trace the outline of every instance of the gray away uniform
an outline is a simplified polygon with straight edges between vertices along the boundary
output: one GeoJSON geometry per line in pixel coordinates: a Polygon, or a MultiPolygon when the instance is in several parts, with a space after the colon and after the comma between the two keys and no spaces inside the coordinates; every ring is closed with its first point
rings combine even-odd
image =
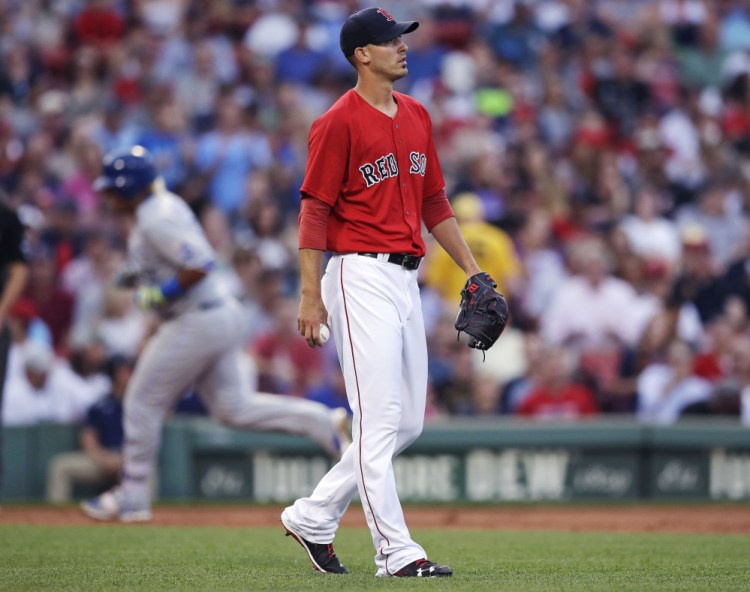
{"type": "MultiPolygon", "coordinates": [[[[150,507],[148,482],[158,451],[161,428],[167,413],[186,390],[193,386],[214,418],[230,426],[268,431],[282,431],[309,437],[315,441],[329,454],[337,457],[339,443],[332,419],[332,410],[319,403],[278,395],[255,393],[250,383],[251,372],[243,349],[244,329],[241,308],[217,273],[210,273],[197,285],[159,311],[163,322],[140,356],[125,397],[125,430],[123,502],[130,507],[150,507]]],[[[137,209],[135,224],[129,238],[129,257],[144,283],[160,284],[172,277],[182,268],[210,268],[214,261],[214,253],[193,213],[181,198],[168,192],[161,192],[148,197],[137,209]]]]}

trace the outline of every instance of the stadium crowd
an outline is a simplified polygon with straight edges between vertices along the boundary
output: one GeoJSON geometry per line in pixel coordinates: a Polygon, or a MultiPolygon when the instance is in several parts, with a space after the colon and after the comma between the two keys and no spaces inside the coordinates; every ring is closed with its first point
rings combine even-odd
{"type": "MultiPolygon", "coordinates": [[[[459,224],[480,265],[495,277],[512,308],[512,323],[486,358],[457,341],[453,323],[464,277],[435,244],[420,268],[430,356],[428,422],[451,416],[517,415],[553,419],[620,413],[651,423],[670,423],[687,414],[743,416],[750,425],[750,0],[384,0],[379,3],[400,20],[417,18],[422,24],[408,39],[408,75],[396,88],[421,100],[431,113],[447,187],[459,224]]],[[[247,353],[253,358],[259,390],[307,397],[339,407],[346,400],[333,346],[311,350],[297,333],[297,216],[309,125],[352,85],[354,72],[338,48],[338,32],[346,15],[371,3],[351,0],[1,0],[0,9],[0,190],[25,224],[32,251],[28,289],[11,311],[13,339],[3,417],[6,425],[54,421],[79,422],[111,390],[110,361],[136,358],[152,326],[127,293],[110,283],[124,259],[124,231],[91,188],[105,152],[139,143],[152,152],[168,187],[183,196],[199,216],[247,313],[247,353]]]]}

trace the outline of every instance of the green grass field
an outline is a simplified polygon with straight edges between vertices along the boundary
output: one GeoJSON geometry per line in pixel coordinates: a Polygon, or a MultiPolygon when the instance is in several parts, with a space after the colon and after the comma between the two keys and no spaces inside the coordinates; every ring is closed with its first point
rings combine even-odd
{"type": "Polygon", "coordinates": [[[134,590],[142,591],[217,590],[397,590],[434,589],[471,592],[512,590],[521,592],[535,590],[610,591],[619,590],[730,591],[750,590],[750,537],[732,536],[432,530],[413,530],[413,535],[428,551],[431,557],[454,567],[455,577],[433,580],[374,579],[373,548],[365,529],[342,529],[336,539],[337,553],[352,573],[346,577],[314,573],[301,548],[277,528],[240,529],[93,524],[89,526],[0,526],[0,591],[71,590],[81,591],[134,590]]]}

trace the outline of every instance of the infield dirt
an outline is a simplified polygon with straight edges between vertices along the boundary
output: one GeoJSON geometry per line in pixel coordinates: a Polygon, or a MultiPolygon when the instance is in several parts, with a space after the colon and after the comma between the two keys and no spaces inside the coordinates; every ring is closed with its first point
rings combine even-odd
{"type": "MultiPolygon", "coordinates": [[[[617,506],[550,506],[494,507],[405,507],[405,515],[410,528],[444,528],[467,529],[577,531],[729,534],[750,535],[750,505],[720,505],[617,506]]],[[[185,526],[214,526],[242,528],[279,525],[280,506],[210,506],[156,505],[152,525],[185,526]]],[[[0,524],[75,525],[93,522],[74,507],[20,506],[11,505],[0,508],[0,524]]],[[[366,527],[360,507],[352,507],[341,522],[344,527],[366,527]]]]}

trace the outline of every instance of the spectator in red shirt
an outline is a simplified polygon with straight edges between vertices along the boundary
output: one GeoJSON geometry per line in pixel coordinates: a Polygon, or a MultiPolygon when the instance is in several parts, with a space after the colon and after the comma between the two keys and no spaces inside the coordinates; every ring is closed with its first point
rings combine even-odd
{"type": "Polygon", "coordinates": [[[59,286],[55,266],[55,262],[48,253],[40,253],[31,261],[30,266],[29,280],[26,291],[26,295],[35,305],[40,318],[45,322],[51,331],[54,350],[62,353],[65,349],[68,335],[72,322],[75,303],[74,297],[70,293],[59,286]]]}
{"type": "Polygon", "coordinates": [[[278,302],[274,315],[276,322],[275,328],[261,334],[251,343],[251,351],[257,365],[258,375],[258,391],[304,397],[306,392],[312,387],[322,383],[324,361],[321,349],[307,347],[306,340],[300,339],[296,329],[297,303],[290,299],[285,299],[278,302]]]}
{"type": "Polygon", "coordinates": [[[125,23],[123,19],[113,7],[111,0],[91,0],[88,5],[79,12],[74,21],[73,28],[76,39],[80,45],[91,45],[101,49],[109,48],[115,43],[123,38],[125,31],[125,23]]]}
{"type": "Polygon", "coordinates": [[[573,352],[561,346],[548,346],[546,355],[540,356],[540,363],[538,383],[519,407],[516,414],[541,419],[574,419],[598,414],[598,407],[593,392],[586,386],[575,381],[574,374],[576,367],[576,358],[573,352]]]}
{"type": "Polygon", "coordinates": [[[727,313],[716,317],[705,326],[702,341],[699,345],[693,363],[693,371],[695,375],[715,384],[731,376],[734,370],[736,360],[737,342],[749,334],[743,326],[735,327],[727,313]]]}

